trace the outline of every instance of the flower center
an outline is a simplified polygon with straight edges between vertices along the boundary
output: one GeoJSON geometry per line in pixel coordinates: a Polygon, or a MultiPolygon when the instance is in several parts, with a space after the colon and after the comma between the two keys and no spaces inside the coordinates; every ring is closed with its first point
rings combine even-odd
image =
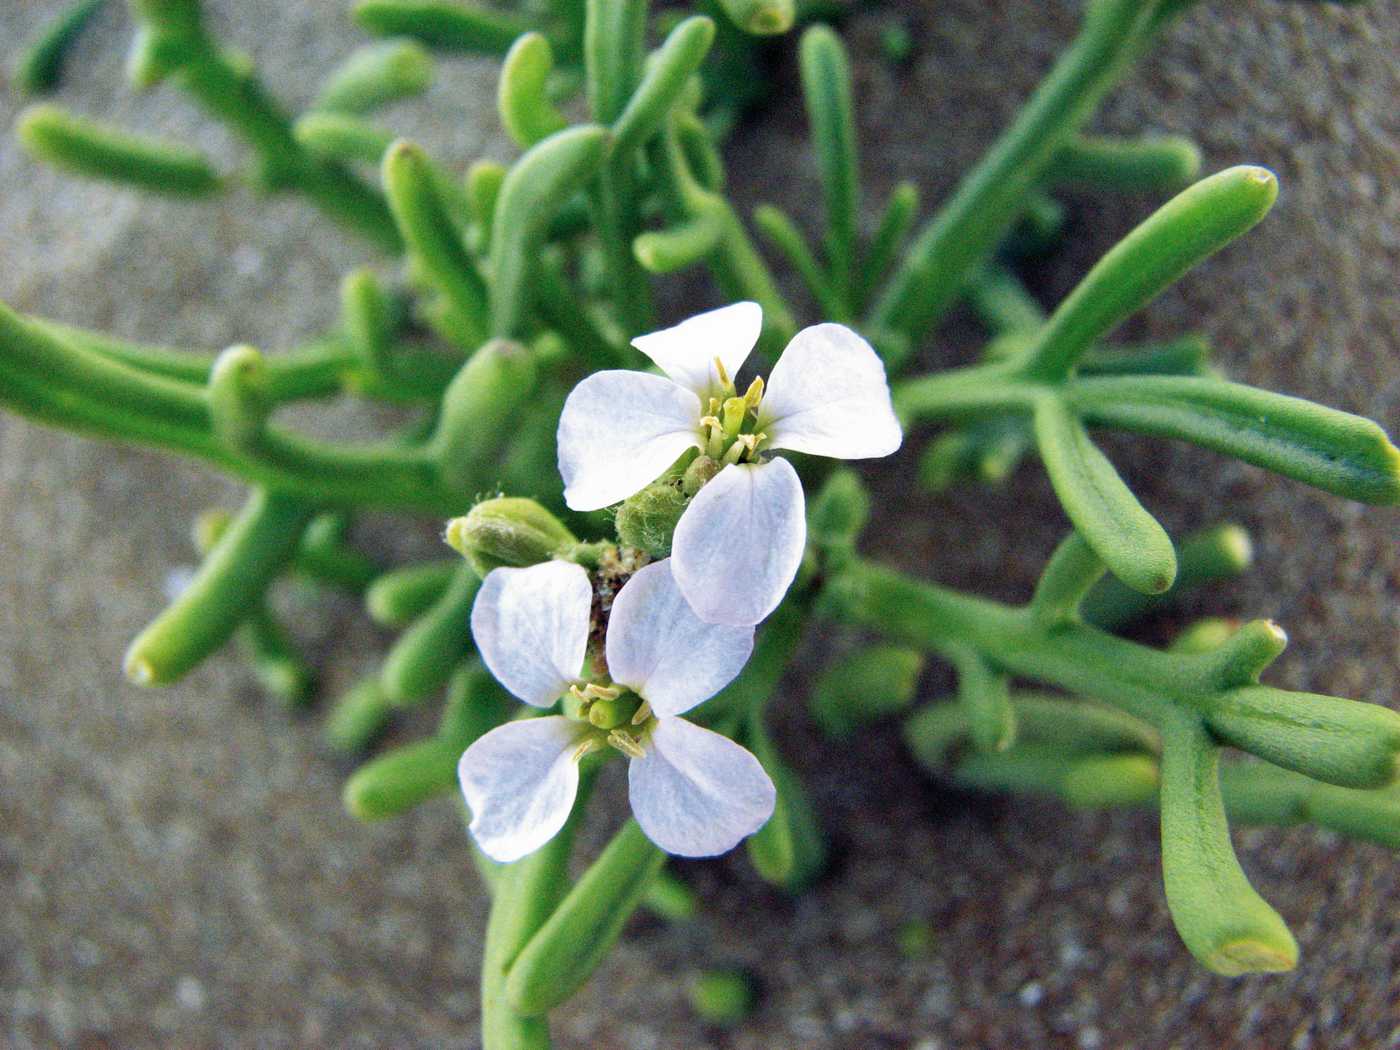
{"type": "Polygon", "coordinates": [[[574,684],[564,698],[563,711],[566,716],[589,726],[575,753],[575,760],[606,747],[612,747],[630,758],[642,758],[645,754],[645,742],[655,721],[650,706],[641,696],[610,683],[574,684]]]}
{"type": "Polygon", "coordinates": [[[757,461],[759,452],[768,435],[757,431],[759,409],[764,391],[762,378],[755,378],[742,397],[736,395],[736,388],[720,360],[716,357],[715,366],[721,382],[721,396],[710,396],[707,413],[699,420],[705,455],[723,465],[757,461]]]}

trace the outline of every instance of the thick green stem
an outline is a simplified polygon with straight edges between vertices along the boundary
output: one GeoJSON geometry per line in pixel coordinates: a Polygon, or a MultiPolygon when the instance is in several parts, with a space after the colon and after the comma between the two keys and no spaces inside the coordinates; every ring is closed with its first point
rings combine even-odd
{"type": "Polygon", "coordinates": [[[953,197],[925,227],[871,313],[868,326],[871,330],[896,329],[914,338],[949,308],[974,269],[983,263],[1020,214],[1028,191],[1041,180],[1059,148],[1079,130],[1136,56],[1138,42],[1150,29],[1159,0],[1105,0],[1091,5],[1082,30],[1003,136],[960,184],[953,197]]]}
{"type": "Polygon", "coordinates": [[[314,512],[302,500],[255,489],[244,508],[205,559],[193,580],[175,601],[132,642],[123,661],[127,676],[140,685],[163,685],[175,682],[226,641],[260,601],[266,588],[296,552],[302,533],[314,512]]]}
{"type": "Polygon", "coordinates": [[[564,897],[569,885],[567,865],[577,824],[585,808],[589,784],[582,782],[571,818],[555,837],[534,853],[514,863],[497,867],[493,881],[494,893],[485,938],[481,984],[482,1010],[482,1031],[484,1050],[548,1050],[550,1045],[548,1023],[544,1017],[525,1017],[515,1011],[507,994],[509,970],[521,952],[544,925],[564,897]]]}
{"type": "Polygon", "coordinates": [[[377,506],[447,514],[462,509],[470,494],[445,485],[431,459],[419,448],[391,440],[351,446],[317,441],[274,426],[265,427],[252,448],[232,448],[216,436],[206,390],[191,383],[151,373],[60,339],[0,305],[0,404],[37,421],[114,440],[170,449],[209,462],[230,473],[273,490],[295,492],[306,500],[340,506],[377,506]]]}
{"type": "Polygon", "coordinates": [[[320,159],[303,147],[293,134],[291,123],[259,83],[252,70],[220,49],[197,19],[182,22],[178,29],[162,25],[145,10],[149,5],[134,2],[134,12],[156,35],[165,35],[178,83],[211,115],[228,125],[257,153],[261,167],[258,178],[269,189],[298,189],[331,218],[361,233],[387,252],[398,253],[403,245],[382,196],[338,164],[320,159]]]}

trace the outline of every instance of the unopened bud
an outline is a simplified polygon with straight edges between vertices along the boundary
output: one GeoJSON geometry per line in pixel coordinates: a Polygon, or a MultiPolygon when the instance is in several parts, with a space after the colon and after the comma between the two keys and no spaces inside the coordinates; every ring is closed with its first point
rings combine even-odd
{"type": "Polygon", "coordinates": [[[681,480],[682,491],[688,496],[693,496],[721,470],[721,464],[710,456],[700,455],[686,469],[681,480]]]}
{"type": "Polygon", "coordinates": [[[639,549],[657,559],[669,556],[675,528],[688,503],[685,493],[672,482],[660,481],[649,485],[626,500],[618,510],[615,521],[617,535],[622,545],[639,549]]]}
{"type": "Polygon", "coordinates": [[[483,501],[475,506],[466,516],[454,519],[447,525],[446,538],[448,544],[461,553],[482,577],[497,566],[524,567],[550,560],[559,550],[577,543],[576,537],[555,516],[534,500],[514,497],[503,497],[483,501]]]}

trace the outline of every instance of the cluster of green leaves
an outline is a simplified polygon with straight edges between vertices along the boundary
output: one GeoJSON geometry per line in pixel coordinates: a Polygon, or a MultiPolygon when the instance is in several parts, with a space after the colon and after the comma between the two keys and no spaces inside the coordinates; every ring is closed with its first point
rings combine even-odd
{"type": "MultiPolygon", "coordinates": [[[[310,109],[293,120],[261,85],[250,62],[218,46],[196,0],[131,0],[138,29],[128,69],[138,88],[170,81],[245,140],[254,189],[296,193],[403,265],[392,282],[360,268],[342,281],[340,324],[316,342],[269,356],[245,345],[214,354],[141,345],[0,308],[0,405],[44,423],[196,457],[253,485],[241,511],[203,517],[195,533],[204,559],[192,582],[130,646],[125,669],[141,684],[173,683],[236,635],[269,691],[301,704],[312,675],[269,606],[267,592],[289,574],[361,594],[370,618],[399,633],[378,668],[335,702],[326,729],[337,748],[364,750],[398,709],[446,696],[437,732],[369,759],[345,784],[346,807],[362,819],[386,818],[452,788],[461,750],[510,715],[513,705],[473,656],[467,618],[484,570],[562,552],[595,561],[613,522],[564,510],[553,437],[564,394],[589,370],[639,365],[628,338],[655,327],[653,278],[694,267],[707,270],[724,297],[761,303],[769,354],[797,330],[798,319],[726,191],[719,141],[761,82],[753,33],[783,33],[801,14],[789,0],[721,0],[705,14],[650,13],[644,0],[564,0],[508,13],[439,0],[359,0],[353,18],[377,37],[328,76],[310,109]],[[456,171],[371,120],[378,107],[426,89],[439,54],[500,54],[499,116],[522,155],[456,171]],[[448,538],[471,556],[383,568],[346,542],[355,513],[372,507],[446,518],[495,490],[511,493],[454,523],[448,538]],[[343,395],[390,401],[414,410],[402,431],[365,444],[314,440],[271,419],[284,404],[343,395]],[[464,535],[490,535],[492,563],[464,535]],[[528,544],[508,532],[524,520],[535,530],[528,544]]],[[[697,713],[754,751],[779,788],[776,815],[746,846],[759,875],[794,893],[819,876],[826,856],[820,817],[770,737],[763,712],[811,625],[830,616],[886,637],[836,659],[812,694],[811,715],[835,739],[911,705],[926,654],[948,660],[959,676],[956,702],[922,708],[905,725],[919,760],[967,785],[1048,792],[1081,806],[1159,801],[1168,905],[1187,945],[1206,965],[1228,974],[1289,967],[1297,950],[1283,922],[1248,885],[1230,847],[1226,817],[1280,823],[1310,820],[1351,835],[1397,845],[1400,719],[1382,707],[1268,688],[1257,679],[1284,643],[1273,624],[1207,625],[1167,652],[1134,645],[1111,632],[1171,592],[1245,567],[1248,541],[1227,527],[1174,544],[1092,443],[1089,425],[1189,440],[1353,500],[1400,502],[1400,455],[1373,422],[1230,382],[1210,370],[1203,339],[1112,349],[1101,342],[1120,321],[1265,216],[1277,187],[1262,168],[1236,167],[1197,182],[1199,153],[1183,139],[1114,140],[1082,134],[1099,103],[1188,1],[1093,0],[1078,35],[1003,136],[934,214],[920,224],[917,189],[900,184],[864,230],[851,70],[839,35],[822,24],[803,33],[798,61],[825,209],[819,251],[790,216],[764,205],[751,220],[827,318],[858,326],[883,354],[906,425],[947,424],[924,452],[922,477],[934,489],[966,477],[1000,481],[1034,449],[1074,527],[1027,605],[1010,607],[907,578],[856,557],[869,499],[851,471],[831,473],[810,502],[808,562],[789,598],[765,626],[745,674],[697,713]],[[1013,276],[1018,250],[1054,239],[1059,208],[1049,191],[1065,184],[1175,196],[1105,256],[1048,318],[1013,276]],[[905,377],[937,323],[965,299],[993,334],[976,365],[905,377]],[[1223,746],[1249,751],[1260,761],[1216,767],[1223,746]],[[1019,680],[1055,685],[1080,700],[1025,691],[1019,680]]],[[[477,858],[493,897],[481,991],[488,1047],[546,1046],[548,1012],[586,983],[637,906],[684,918],[696,905],[632,821],[573,883],[566,872],[586,789],[568,829],[536,854],[505,868],[477,858]]],[[[18,134],[32,155],[79,174],[187,198],[225,191],[240,181],[198,154],[39,105],[25,113],[18,134]]],[[[46,34],[26,65],[28,86],[43,88],[92,3],[46,34]]],[[[748,997],[729,979],[717,1017],[748,997]]]]}

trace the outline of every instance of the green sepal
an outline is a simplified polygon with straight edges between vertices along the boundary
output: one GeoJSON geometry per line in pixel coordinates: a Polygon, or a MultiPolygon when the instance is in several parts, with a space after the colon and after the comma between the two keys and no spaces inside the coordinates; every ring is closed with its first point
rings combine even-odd
{"type": "Polygon", "coordinates": [[[524,567],[547,561],[579,543],[573,533],[548,510],[533,499],[515,497],[500,497],[480,501],[465,516],[449,521],[446,531],[446,542],[464,556],[481,578],[496,567],[524,567]]]}
{"type": "Polygon", "coordinates": [[[618,509],[615,521],[618,539],[621,544],[643,550],[654,558],[664,558],[670,556],[673,534],[690,501],[675,480],[666,479],[650,484],[623,502],[618,509]]]}

